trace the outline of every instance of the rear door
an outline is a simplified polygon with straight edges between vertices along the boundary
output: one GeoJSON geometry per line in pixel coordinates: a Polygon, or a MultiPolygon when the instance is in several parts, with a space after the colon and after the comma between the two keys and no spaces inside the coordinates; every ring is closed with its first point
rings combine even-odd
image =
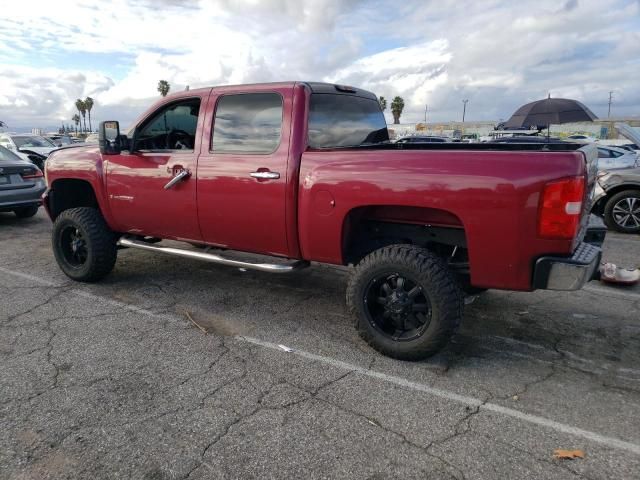
{"type": "Polygon", "coordinates": [[[198,207],[200,227],[204,240],[208,243],[232,249],[283,256],[288,256],[285,201],[290,134],[285,112],[290,112],[293,92],[292,87],[271,87],[253,87],[245,93],[232,92],[226,93],[225,89],[214,91],[210,99],[210,113],[207,118],[202,152],[198,164],[198,207]]]}

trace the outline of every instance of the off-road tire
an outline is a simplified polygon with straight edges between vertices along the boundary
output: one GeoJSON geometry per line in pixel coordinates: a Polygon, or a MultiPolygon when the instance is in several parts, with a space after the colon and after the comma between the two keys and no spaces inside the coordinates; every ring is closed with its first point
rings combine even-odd
{"type": "Polygon", "coordinates": [[[101,279],[111,272],[115,264],[117,256],[116,235],[110,230],[100,212],[94,208],[82,207],[63,211],[55,220],[52,232],[52,245],[56,260],[62,271],[71,279],[83,282],[94,282],[101,279]],[[74,226],[84,237],[87,252],[86,261],[80,265],[73,265],[66,259],[62,244],[62,232],[74,226]]]}
{"type": "Polygon", "coordinates": [[[613,210],[615,205],[623,199],[631,197],[637,199],[636,204],[636,208],[640,207],[640,190],[626,190],[613,195],[607,202],[604,209],[604,220],[608,228],[615,230],[622,233],[640,233],[640,226],[636,227],[635,226],[626,228],[617,224],[613,216],[613,210]]]}
{"type": "Polygon", "coordinates": [[[39,207],[34,205],[34,206],[25,207],[19,208],[14,210],[14,214],[19,218],[28,218],[32,217],[36,215],[39,207]]]}
{"type": "Polygon", "coordinates": [[[421,360],[432,356],[445,346],[462,321],[464,304],[464,296],[455,275],[451,272],[444,261],[428,250],[410,245],[392,245],[372,252],[358,263],[349,279],[346,296],[348,309],[354,318],[359,335],[371,346],[383,354],[397,359],[413,361],[421,360]],[[390,272],[395,272],[413,277],[419,283],[431,304],[431,319],[425,331],[417,338],[404,341],[395,340],[377,329],[368,313],[365,297],[370,284],[390,272]]]}

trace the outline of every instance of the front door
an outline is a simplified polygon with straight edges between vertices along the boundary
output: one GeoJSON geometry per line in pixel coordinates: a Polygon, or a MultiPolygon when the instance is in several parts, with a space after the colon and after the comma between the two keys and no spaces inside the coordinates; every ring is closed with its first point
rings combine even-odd
{"type": "Polygon", "coordinates": [[[196,197],[196,173],[201,141],[198,126],[201,113],[200,106],[207,100],[199,97],[189,97],[165,104],[146,118],[135,130],[136,145],[133,153],[127,151],[107,157],[107,190],[112,215],[117,227],[122,232],[182,240],[202,241],[198,223],[196,197]]]}
{"type": "Polygon", "coordinates": [[[292,88],[265,88],[240,94],[236,93],[224,94],[224,90],[219,91],[210,98],[213,114],[208,115],[203,141],[209,145],[203,145],[198,165],[198,203],[200,226],[204,240],[208,243],[237,250],[284,256],[288,255],[285,212],[289,142],[289,129],[283,126],[283,112],[290,110],[292,88]]]}

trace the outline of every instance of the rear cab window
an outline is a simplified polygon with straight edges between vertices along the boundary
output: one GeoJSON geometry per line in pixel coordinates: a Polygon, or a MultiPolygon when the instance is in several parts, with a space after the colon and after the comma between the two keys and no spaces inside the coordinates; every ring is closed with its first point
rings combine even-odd
{"type": "Polygon", "coordinates": [[[389,137],[386,122],[377,100],[354,95],[323,93],[311,93],[308,131],[308,143],[310,148],[315,149],[350,147],[389,142],[389,137]]]}

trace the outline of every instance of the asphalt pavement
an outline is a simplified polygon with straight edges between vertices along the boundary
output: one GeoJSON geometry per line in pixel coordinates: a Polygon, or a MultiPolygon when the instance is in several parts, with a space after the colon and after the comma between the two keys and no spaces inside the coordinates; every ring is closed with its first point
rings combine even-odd
{"type": "MultiPolygon", "coordinates": [[[[74,284],[59,271],[50,250],[50,220],[41,212],[33,219],[19,220],[10,214],[0,214],[0,479],[125,478],[148,479],[260,478],[439,479],[639,479],[640,471],[640,287],[616,288],[593,282],[580,292],[487,292],[466,308],[463,325],[450,346],[428,361],[412,363],[389,359],[372,350],[359,338],[345,309],[346,269],[318,265],[289,275],[269,275],[133,250],[122,250],[114,272],[98,284],[74,284]],[[555,449],[581,450],[585,458],[554,459],[555,449]]],[[[608,234],[604,258],[625,265],[640,265],[640,236],[608,234]]]]}

